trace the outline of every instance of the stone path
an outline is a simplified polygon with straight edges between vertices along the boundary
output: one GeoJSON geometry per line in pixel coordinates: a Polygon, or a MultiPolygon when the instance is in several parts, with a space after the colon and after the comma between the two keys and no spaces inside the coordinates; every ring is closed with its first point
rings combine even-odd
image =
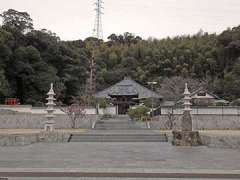
{"type": "MultiPolygon", "coordinates": [[[[202,147],[176,147],[172,146],[168,143],[147,143],[78,143],[50,144],[42,143],[19,147],[0,147],[0,172],[10,172],[23,171],[27,172],[66,171],[70,171],[87,172],[183,172],[181,173],[187,172],[210,173],[214,172],[223,173],[236,173],[240,174],[240,150],[226,149],[221,149],[202,147]]],[[[119,180],[123,178],[51,178],[30,178],[10,177],[9,180],[76,180],[80,179],[91,180],[119,180]]],[[[143,178],[151,180],[160,179],[162,178],[143,178]]],[[[137,178],[124,178],[127,180],[133,180],[137,178]]]]}
{"type": "Polygon", "coordinates": [[[11,179],[38,180],[44,180],[48,179],[53,180],[59,180],[63,179],[74,180],[78,179],[95,180],[101,180],[108,179],[118,180],[125,179],[130,180],[144,179],[150,180],[159,179],[170,179],[168,180],[183,179],[187,180],[192,179],[221,179],[225,180],[230,179],[240,179],[240,171],[234,171],[226,170],[228,171],[214,170],[171,170],[160,170],[154,169],[156,170],[124,169],[109,169],[105,170],[99,169],[95,169],[95,172],[92,173],[93,169],[44,169],[34,168],[28,169],[20,168],[22,169],[16,168],[18,169],[0,168],[0,177],[7,177],[11,179]]]}
{"type": "Polygon", "coordinates": [[[192,170],[190,169],[229,170],[240,170],[240,150],[224,149],[216,149],[204,147],[176,147],[172,146],[168,143],[77,143],[55,144],[44,144],[40,143],[27,146],[19,147],[0,147],[0,168],[88,168],[92,169],[97,168],[107,168],[130,169],[185,169],[192,170]]]}
{"type": "MultiPolygon", "coordinates": [[[[22,178],[16,177],[18,178],[9,178],[9,180],[143,180],[140,178],[141,179],[137,178],[84,178],[86,177],[78,178],[48,178],[22,178]]],[[[213,178],[209,179],[209,178],[204,179],[200,178],[201,179],[197,178],[192,179],[190,178],[144,178],[144,180],[220,180],[218,179],[213,178]]],[[[233,180],[231,179],[220,179],[223,180],[233,180]]]]}

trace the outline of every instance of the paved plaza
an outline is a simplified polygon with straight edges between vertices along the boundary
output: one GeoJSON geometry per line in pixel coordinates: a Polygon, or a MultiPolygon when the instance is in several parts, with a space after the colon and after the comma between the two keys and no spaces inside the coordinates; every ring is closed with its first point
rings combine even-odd
{"type": "MultiPolygon", "coordinates": [[[[9,178],[9,180],[142,180],[142,178],[24,178],[26,177],[22,178],[16,177],[18,178],[9,178]]],[[[144,178],[144,180],[178,180],[180,179],[178,178],[144,178]]],[[[181,178],[180,180],[202,180],[202,178],[200,179],[196,178],[192,179],[186,178],[181,178]]],[[[220,180],[218,179],[214,179],[210,178],[212,179],[203,179],[206,180],[220,180]]],[[[230,179],[220,179],[223,180],[232,180],[230,179]]]]}
{"type": "Polygon", "coordinates": [[[179,170],[183,169],[192,170],[240,170],[240,149],[222,149],[202,147],[175,147],[168,143],[77,143],[51,144],[40,143],[27,146],[9,147],[0,147],[0,169],[3,168],[64,168],[103,169],[148,169],[175,169],[179,170]]]}

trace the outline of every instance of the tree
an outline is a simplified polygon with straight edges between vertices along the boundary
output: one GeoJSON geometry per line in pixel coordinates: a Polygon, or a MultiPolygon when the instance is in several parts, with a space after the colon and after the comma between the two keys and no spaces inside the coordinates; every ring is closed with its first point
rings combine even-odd
{"type": "MultiPolygon", "coordinates": [[[[84,40],[70,41],[62,41],[55,33],[45,29],[39,30],[33,30],[32,20],[27,12],[21,12],[10,9],[1,14],[3,20],[3,24],[0,28],[0,61],[1,81],[11,89],[10,94],[15,97],[21,99],[21,103],[29,103],[33,105],[38,105],[44,102],[43,98],[46,91],[46,84],[53,82],[59,86],[59,99],[65,104],[71,104],[73,98],[80,95],[84,95],[89,68],[89,63],[92,57],[93,48],[96,65],[97,79],[97,91],[106,88],[123,79],[124,76],[130,76],[134,79],[144,84],[152,80],[160,82],[157,87],[165,98],[176,99],[182,92],[182,87],[186,80],[196,81],[205,84],[215,93],[221,97],[230,100],[230,101],[240,97],[238,90],[240,75],[239,65],[240,49],[240,27],[229,28],[218,35],[205,33],[201,31],[194,35],[188,35],[156,39],[150,38],[146,41],[140,37],[128,32],[121,35],[111,34],[108,38],[107,42],[91,37],[84,40]],[[177,85],[173,83],[177,77],[176,81],[177,85]]],[[[194,82],[194,89],[198,87],[194,82]]]]}
{"type": "Polygon", "coordinates": [[[46,94],[48,85],[52,82],[57,82],[56,71],[52,66],[50,66],[41,59],[40,53],[37,49],[32,46],[25,47],[21,46],[15,50],[13,54],[13,58],[9,65],[7,69],[7,74],[9,79],[14,86],[15,93],[22,103],[38,104],[39,105],[43,104],[44,100],[43,98],[43,94],[46,94]]]}
{"type": "Polygon", "coordinates": [[[9,84],[5,77],[4,70],[0,70],[0,96],[1,98],[9,96],[11,93],[9,86],[9,84]]]}
{"type": "Polygon", "coordinates": [[[113,42],[117,42],[118,40],[118,36],[115,34],[111,34],[110,37],[109,35],[107,39],[113,42]]]}
{"type": "Polygon", "coordinates": [[[84,107],[74,104],[70,105],[72,106],[62,107],[61,110],[62,111],[67,114],[68,117],[71,123],[71,128],[76,129],[77,127],[77,120],[83,118],[85,115],[85,111],[84,107]]]}
{"type": "Polygon", "coordinates": [[[6,29],[12,29],[17,30],[23,33],[24,32],[31,30],[33,30],[33,25],[32,20],[27,12],[20,12],[13,9],[8,9],[10,10],[4,11],[1,15],[1,16],[3,19],[3,27],[6,29]]]}
{"type": "Polygon", "coordinates": [[[184,91],[184,84],[187,83],[189,87],[192,91],[197,89],[201,87],[205,87],[207,86],[207,82],[197,79],[188,78],[184,78],[179,76],[175,76],[175,77],[168,78],[164,78],[161,84],[161,86],[159,90],[158,90],[161,95],[166,99],[171,100],[178,100],[182,95],[184,91]]]}
{"type": "Polygon", "coordinates": [[[158,108],[159,107],[161,102],[160,99],[156,98],[148,98],[143,101],[143,102],[146,107],[150,108],[154,107],[152,108],[158,108]]]}
{"type": "Polygon", "coordinates": [[[129,115],[131,119],[142,121],[144,121],[149,120],[149,116],[148,111],[149,113],[149,108],[148,108],[144,106],[137,106],[133,107],[129,109],[128,110],[128,115],[129,115]]]}
{"type": "Polygon", "coordinates": [[[109,68],[113,68],[115,65],[116,67],[116,65],[118,61],[118,57],[115,52],[113,52],[109,54],[109,61],[107,63],[109,68]]]}

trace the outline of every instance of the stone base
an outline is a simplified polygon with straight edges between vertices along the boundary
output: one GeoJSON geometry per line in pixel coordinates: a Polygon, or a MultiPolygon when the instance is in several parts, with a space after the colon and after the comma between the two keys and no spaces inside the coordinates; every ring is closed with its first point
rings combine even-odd
{"type": "Polygon", "coordinates": [[[50,143],[64,143],[68,142],[68,138],[69,139],[71,134],[70,133],[56,132],[51,132],[41,131],[43,132],[39,133],[39,142],[50,143]]]}
{"type": "Polygon", "coordinates": [[[51,122],[45,122],[44,127],[45,132],[46,131],[50,131],[50,132],[54,131],[54,127],[55,123],[51,122]]]}
{"type": "Polygon", "coordinates": [[[197,131],[174,131],[172,132],[173,134],[173,139],[172,144],[175,146],[198,146],[202,144],[201,141],[199,134],[199,132],[197,131]]]}

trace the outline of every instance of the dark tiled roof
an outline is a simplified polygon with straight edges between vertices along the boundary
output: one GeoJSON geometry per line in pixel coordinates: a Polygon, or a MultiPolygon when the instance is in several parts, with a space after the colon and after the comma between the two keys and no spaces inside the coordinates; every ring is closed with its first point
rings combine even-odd
{"type": "Polygon", "coordinates": [[[137,96],[138,94],[137,89],[136,91],[132,85],[117,85],[115,86],[114,86],[111,90],[108,95],[111,96],[137,96]]]}
{"type": "Polygon", "coordinates": [[[190,96],[191,97],[200,92],[205,92],[209,94],[215,98],[216,99],[220,100],[222,98],[220,98],[216,95],[207,90],[202,87],[199,88],[191,93],[190,96]]]}
{"type": "Polygon", "coordinates": [[[162,96],[161,96],[155,92],[141,85],[135,81],[129,78],[125,78],[125,79],[110,87],[106,89],[95,94],[95,97],[107,98],[111,96],[123,95],[124,96],[129,95],[133,96],[138,95],[139,98],[148,98],[153,97],[158,98],[162,98],[162,96]]]}
{"type": "Polygon", "coordinates": [[[161,106],[174,106],[175,105],[175,101],[163,101],[161,104],[161,106]]]}
{"type": "MultiPolygon", "coordinates": [[[[210,94],[215,100],[224,100],[222,99],[216,95],[207,90],[202,87],[201,87],[191,93],[190,96],[191,97],[198,93],[203,92],[210,94]]],[[[182,97],[180,98],[176,101],[176,104],[180,104],[184,102],[183,101],[184,96],[180,96],[182,97]]]]}

